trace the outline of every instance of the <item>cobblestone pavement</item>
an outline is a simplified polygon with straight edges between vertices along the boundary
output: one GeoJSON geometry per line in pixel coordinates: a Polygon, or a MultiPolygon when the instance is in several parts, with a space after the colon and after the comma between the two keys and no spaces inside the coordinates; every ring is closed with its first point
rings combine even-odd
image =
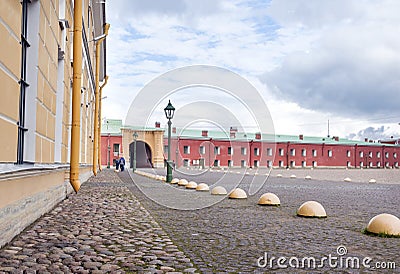
{"type": "MultiPolygon", "coordinates": [[[[282,273],[400,273],[400,238],[385,238],[369,236],[361,233],[373,216],[385,212],[399,216],[400,202],[400,186],[395,184],[369,184],[311,180],[282,178],[270,178],[258,193],[244,200],[225,199],[218,203],[206,208],[195,210],[179,210],[167,208],[151,201],[141,191],[148,194],[152,193],[152,198],[159,201],[175,201],[175,208],[191,206],[201,199],[210,199],[211,194],[187,190],[137,175],[131,175],[135,184],[129,187],[143,205],[170,236],[172,241],[183,249],[202,273],[263,273],[267,272],[282,273]],[[343,262],[332,268],[326,260],[322,268],[281,269],[277,267],[276,258],[282,255],[286,258],[297,257],[300,261],[306,257],[315,257],[318,266],[322,258],[330,255],[338,258],[338,263],[343,262]],[[318,200],[326,209],[328,217],[324,219],[300,218],[295,214],[298,207],[307,200],[318,200]],[[256,205],[260,195],[266,192],[272,192],[278,195],[282,203],[280,207],[263,207],[256,205]],[[266,251],[270,260],[273,255],[275,260],[272,266],[258,267],[257,260],[265,255],[266,251]],[[372,269],[379,263],[395,263],[396,269],[372,269]],[[347,264],[351,267],[346,267],[346,259],[356,257],[360,262],[360,269],[353,269],[350,260],[347,264]],[[362,261],[366,256],[371,258],[370,269],[362,267],[362,261]],[[347,247],[347,254],[339,256],[336,249],[341,245],[347,247]]],[[[211,185],[221,178],[221,173],[211,172],[191,176],[175,172],[175,176],[199,182],[205,182],[211,185]]],[[[253,176],[233,174],[223,180],[226,187],[240,181],[240,187],[248,191],[253,176]]],[[[127,182],[131,180],[128,173],[120,173],[121,178],[127,182]]]]}
{"type": "Polygon", "coordinates": [[[131,182],[123,183],[113,171],[105,170],[84,184],[78,194],[72,194],[49,213],[45,215],[19,235],[10,243],[0,250],[0,273],[146,273],[166,273],[183,272],[194,273],[196,270],[190,260],[172,241],[160,226],[127,188],[131,182]]]}

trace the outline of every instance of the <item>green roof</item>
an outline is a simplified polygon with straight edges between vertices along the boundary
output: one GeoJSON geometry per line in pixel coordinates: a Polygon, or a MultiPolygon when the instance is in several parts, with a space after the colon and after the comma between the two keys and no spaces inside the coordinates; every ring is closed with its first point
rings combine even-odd
{"type": "Polygon", "coordinates": [[[104,135],[108,134],[113,135],[121,135],[122,121],[123,120],[113,119],[104,119],[102,123],[101,130],[101,134],[104,135]]]}
{"type": "MultiPolygon", "coordinates": [[[[396,145],[371,141],[366,142],[337,137],[327,137],[305,136],[304,134],[301,140],[299,135],[273,134],[267,134],[265,133],[261,134],[261,139],[256,139],[256,133],[238,132],[235,133],[235,138],[230,138],[230,131],[214,130],[208,130],[207,137],[201,135],[203,130],[195,129],[186,129],[177,128],[175,133],[172,133],[172,138],[207,140],[212,139],[216,140],[237,141],[251,141],[249,140],[258,141],[284,143],[290,142],[291,143],[316,144],[345,145],[352,145],[377,146],[396,146],[396,145]]],[[[121,134],[121,128],[130,129],[141,131],[145,130],[148,131],[164,131],[164,136],[167,137],[168,131],[164,128],[137,126],[122,126],[122,120],[117,120],[107,119],[102,126],[102,134],[121,134]],[[108,128],[107,125],[107,120],[108,122],[108,128]]]]}

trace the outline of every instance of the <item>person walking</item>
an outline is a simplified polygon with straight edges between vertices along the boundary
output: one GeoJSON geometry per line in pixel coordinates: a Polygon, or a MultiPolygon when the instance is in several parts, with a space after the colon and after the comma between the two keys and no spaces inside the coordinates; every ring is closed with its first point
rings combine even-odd
{"type": "Polygon", "coordinates": [[[119,164],[121,172],[125,170],[124,169],[126,162],[125,164],[125,160],[122,154],[119,160],[119,164]]]}

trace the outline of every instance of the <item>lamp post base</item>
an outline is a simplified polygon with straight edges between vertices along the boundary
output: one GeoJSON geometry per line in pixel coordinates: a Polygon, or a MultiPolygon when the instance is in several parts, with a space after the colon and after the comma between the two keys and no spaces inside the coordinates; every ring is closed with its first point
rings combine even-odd
{"type": "Polygon", "coordinates": [[[171,162],[167,162],[167,171],[166,182],[169,183],[172,181],[172,167],[171,162]]]}

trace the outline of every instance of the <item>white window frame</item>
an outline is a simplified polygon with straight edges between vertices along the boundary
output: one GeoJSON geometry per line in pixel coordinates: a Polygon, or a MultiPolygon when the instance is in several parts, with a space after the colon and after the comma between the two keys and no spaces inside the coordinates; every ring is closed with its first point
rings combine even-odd
{"type": "Polygon", "coordinates": [[[184,149],[184,154],[190,154],[190,146],[186,145],[182,148],[184,149]]]}
{"type": "Polygon", "coordinates": [[[205,153],[205,146],[200,146],[199,149],[199,154],[204,155],[205,153]]]}
{"type": "Polygon", "coordinates": [[[328,150],[328,157],[332,157],[333,155],[333,151],[332,150],[328,150]]]}
{"type": "Polygon", "coordinates": [[[260,154],[260,149],[258,148],[254,148],[254,154],[255,156],[259,156],[260,154]]]}
{"type": "Polygon", "coordinates": [[[302,150],[302,156],[305,157],[306,157],[307,153],[306,155],[306,150],[304,147],[302,150]]]}
{"type": "Polygon", "coordinates": [[[241,147],[241,155],[247,155],[247,148],[245,147],[241,147]]]}

